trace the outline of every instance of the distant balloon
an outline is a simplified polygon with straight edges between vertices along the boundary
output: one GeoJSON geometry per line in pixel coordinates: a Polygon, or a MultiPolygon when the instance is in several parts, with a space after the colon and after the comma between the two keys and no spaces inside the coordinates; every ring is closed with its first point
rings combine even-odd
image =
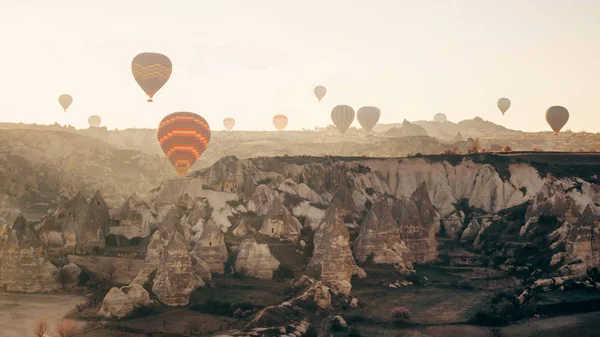
{"type": "Polygon", "coordinates": [[[165,55],[157,53],[140,53],[133,59],[131,67],[134,78],[139,85],[149,97],[148,102],[152,102],[153,96],[161,89],[171,76],[172,70],[172,64],[170,59],[165,55]]]}
{"type": "Polygon", "coordinates": [[[68,107],[72,104],[73,99],[71,95],[67,94],[63,94],[59,96],[59,102],[60,104],[63,108],[66,113],[68,107]]]}
{"type": "Polygon", "coordinates": [[[434,115],[433,120],[436,122],[447,122],[447,116],[445,114],[441,113],[438,113],[434,115]]]}
{"type": "Polygon", "coordinates": [[[377,123],[380,117],[381,113],[380,109],[376,107],[372,106],[365,106],[360,108],[357,112],[357,119],[359,123],[363,128],[368,133],[377,123]]]}
{"type": "Polygon", "coordinates": [[[354,120],[355,113],[352,107],[345,105],[338,105],[332,109],[331,118],[334,124],[338,130],[343,134],[346,132],[354,120]]]}
{"type": "Polygon", "coordinates": [[[224,127],[229,131],[231,131],[233,128],[235,124],[235,120],[232,118],[225,118],[223,121],[224,127]]]}
{"type": "Polygon", "coordinates": [[[99,127],[101,123],[101,117],[97,116],[98,115],[93,115],[88,118],[88,122],[91,128],[92,127],[99,127]]]}
{"type": "Polygon", "coordinates": [[[275,127],[276,127],[278,131],[281,131],[286,127],[288,123],[288,119],[286,116],[282,115],[275,115],[273,118],[273,123],[275,127]]]}
{"type": "Polygon", "coordinates": [[[314,88],[314,93],[317,98],[318,98],[319,102],[322,100],[325,95],[327,91],[325,87],[320,85],[314,88]]]}
{"type": "Polygon", "coordinates": [[[561,106],[551,106],[546,112],[545,116],[546,120],[553,130],[555,135],[558,135],[559,131],[565,126],[568,121],[569,117],[569,113],[567,109],[561,106]]]}
{"type": "Polygon", "coordinates": [[[204,152],[210,142],[211,132],[209,125],[203,117],[191,112],[175,112],[164,117],[158,126],[157,137],[159,143],[163,151],[180,176],[184,175],[204,152]]]}
{"type": "Polygon", "coordinates": [[[497,104],[498,108],[499,108],[503,115],[509,109],[511,105],[511,101],[507,98],[499,98],[497,104]]]}

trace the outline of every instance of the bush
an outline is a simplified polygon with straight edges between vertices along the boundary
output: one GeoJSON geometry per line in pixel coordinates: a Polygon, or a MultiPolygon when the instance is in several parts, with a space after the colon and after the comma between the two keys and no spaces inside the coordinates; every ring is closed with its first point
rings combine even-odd
{"type": "Polygon", "coordinates": [[[273,278],[277,280],[288,279],[293,279],[294,277],[294,272],[290,267],[286,265],[280,264],[277,270],[273,271],[273,278]]]}
{"type": "Polygon", "coordinates": [[[348,335],[348,337],[361,337],[361,334],[360,333],[356,328],[352,327],[348,335]]]}
{"type": "Polygon", "coordinates": [[[460,154],[460,152],[456,146],[453,147],[448,149],[447,149],[439,153],[442,155],[460,154]]]}
{"type": "Polygon", "coordinates": [[[157,308],[153,305],[146,305],[148,306],[143,306],[135,308],[130,315],[131,318],[140,318],[149,316],[155,314],[159,313],[158,312],[157,308]]]}
{"type": "Polygon", "coordinates": [[[502,148],[502,152],[511,152],[512,150],[513,149],[509,146],[507,145],[502,148]]]}
{"type": "Polygon", "coordinates": [[[395,321],[402,321],[410,319],[412,315],[410,311],[407,308],[403,307],[396,307],[394,308],[393,308],[391,313],[392,317],[395,321]]]}
{"type": "Polygon", "coordinates": [[[536,152],[540,152],[544,151],[539,147],[537,146],[533,146],[531,150],[531,151],[536,152]]]}

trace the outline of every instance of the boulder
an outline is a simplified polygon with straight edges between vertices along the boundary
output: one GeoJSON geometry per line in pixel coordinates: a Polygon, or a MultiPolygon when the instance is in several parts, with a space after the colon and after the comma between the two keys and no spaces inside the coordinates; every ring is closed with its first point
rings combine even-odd
{"type": "Polygon", "coordinates": [[[120,288],[113,287],[107,294],[104,299],[100,310],[98,314],[101,316],[108,318],[113,318],[122,319],[132,314],[135,308],[146,306],[151,304],[150,296],[146,290],[141,285],[133,284],[128,286],[124,286],[120,288]]]}

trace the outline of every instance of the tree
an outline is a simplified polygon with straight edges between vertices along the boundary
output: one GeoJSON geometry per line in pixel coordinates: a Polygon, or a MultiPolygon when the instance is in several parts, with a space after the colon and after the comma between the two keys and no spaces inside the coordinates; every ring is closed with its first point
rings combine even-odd
{"type": "Polygon", "coordinates": [[[110,289],[112,286],[115,278],[116,268],[114,265],[115,264],[107,264],[106,273],[106,277],[107,287],[110,289]]]}
{"type": "Polygon", "coordinates": [[[77,325],[75,321],[68,319],[61,319],[57,324],[55,331],[58,335],[58,337],[73,337],[81,333],[81,328],[77,325]]]}
{"type": "Polygon", "coordinates": [[[37,337],[43,337],[48,328],[48,323],[47,319],[39,319],[36,324],[34,328],[34,336],[37,337]]]}
{"type": "Polygon", "coordinates": [[[403,321],[411,318],[412,314],[411,313],[407,308],[403,307],[396,307],[392,309],[392,316],[395,321],[400,322],[398,321],[403,321]]]}
{"type": "Polygon", "coordinates": [[[502,152],[511,152],[512,150],[513,149],[509,146],[507,145],[503,147],[502,152]]]}

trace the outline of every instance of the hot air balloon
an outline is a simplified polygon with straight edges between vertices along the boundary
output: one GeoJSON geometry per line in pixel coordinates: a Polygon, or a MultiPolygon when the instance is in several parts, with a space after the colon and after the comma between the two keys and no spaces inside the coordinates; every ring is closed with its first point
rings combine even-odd
{"type": "Polygon", "coordinates": [[[560,130],[568,121],[569,117],[569,113],[567,109],[561,106],[551,106],[546,112],[545,116],[546,120],[553,130],[555,135],[559,135],[558,134],[560,130]]]}
{"type": "Polygon", "coordinates": [[[359,123],[363,128],[368,133],[377,123],[380,117],[381,113],[380,109],[376,107],[372,106],[365,106],[360,108],[357,112],[357,119],[359,123]]]}
{"type": "Polygon", "coordinates": [[[68,107],[72,104],[73,99],[71,95],[65,94],[63,94],[59,96],[59,100],[58,98],[60,104],[63,108],[66,113],[68,107]]]}
{"type": "Polygon", "coordinates": [[[503,115],[508,110],[511,105],[511,101],[507,98],[499,98],[497,104],[498,108],[499,108],[503,115]]]}
{"type": "Polygon", "coordinates": [[[223,124],[225,128],[229,131],[231,131],[233,128],[235,124],[235,120],[232,118],[226,118],[223,120],[223,124]]]}
{"type": "Polygon", "coordinates": [[[273,118],[273,123],[275,127],[276,127],[278,131],[281,131],[286,127],[288,123],[288,119],[286,116],[282,115],[275,115],[273,118]]]}
{"type": "Polygon", "coordinates": [[[170,59],[165,55],[157,53],[141,53],[134,57],[131,67],[134,78],[140,86],[149,97],[148,102],[152,102],[152,99],[156,92],[161,89],[171,76],[172,70],[172,64],[170,59]]]}
{"type": "Polygon", "coordinates": [[[101,119],[100,117],[96,115],[93,115],[88,118],[88,122],[91,128],[92,127],[99,127],[101,123],[101,119]]]}
{"type": "Polygon", "coordinates": [[[446,122],[447,120],[447,116],[445,114],[441,113],[438,113],[434,115],[433,120],[436,122],[446,122]]]}
{"type": "Polygon", "coordinates": [[[325,87],[320,85],[314,88],[314,93],[317,98],[318,98],[319,102],[322,100],[325,95],[327,91],[325,87]]]}
{"type": "Polygon", "coordinates": [[[176,112],[170,114],[163,118],[158,127],[157,136],[158,141],[163,151],[180,176],[184,175],[203,153],[206,149],[210,141],[211,131],[208,123],[203,117],[191,112],[176,112]]]}
{"type": "Polygon", "coordinates": [[[331,118],[334,124],[339,131],[343,134],[346,132],[354,120],[355,113],[352,107],[345,105],[338,105],[332,109],[331,118]]]}

